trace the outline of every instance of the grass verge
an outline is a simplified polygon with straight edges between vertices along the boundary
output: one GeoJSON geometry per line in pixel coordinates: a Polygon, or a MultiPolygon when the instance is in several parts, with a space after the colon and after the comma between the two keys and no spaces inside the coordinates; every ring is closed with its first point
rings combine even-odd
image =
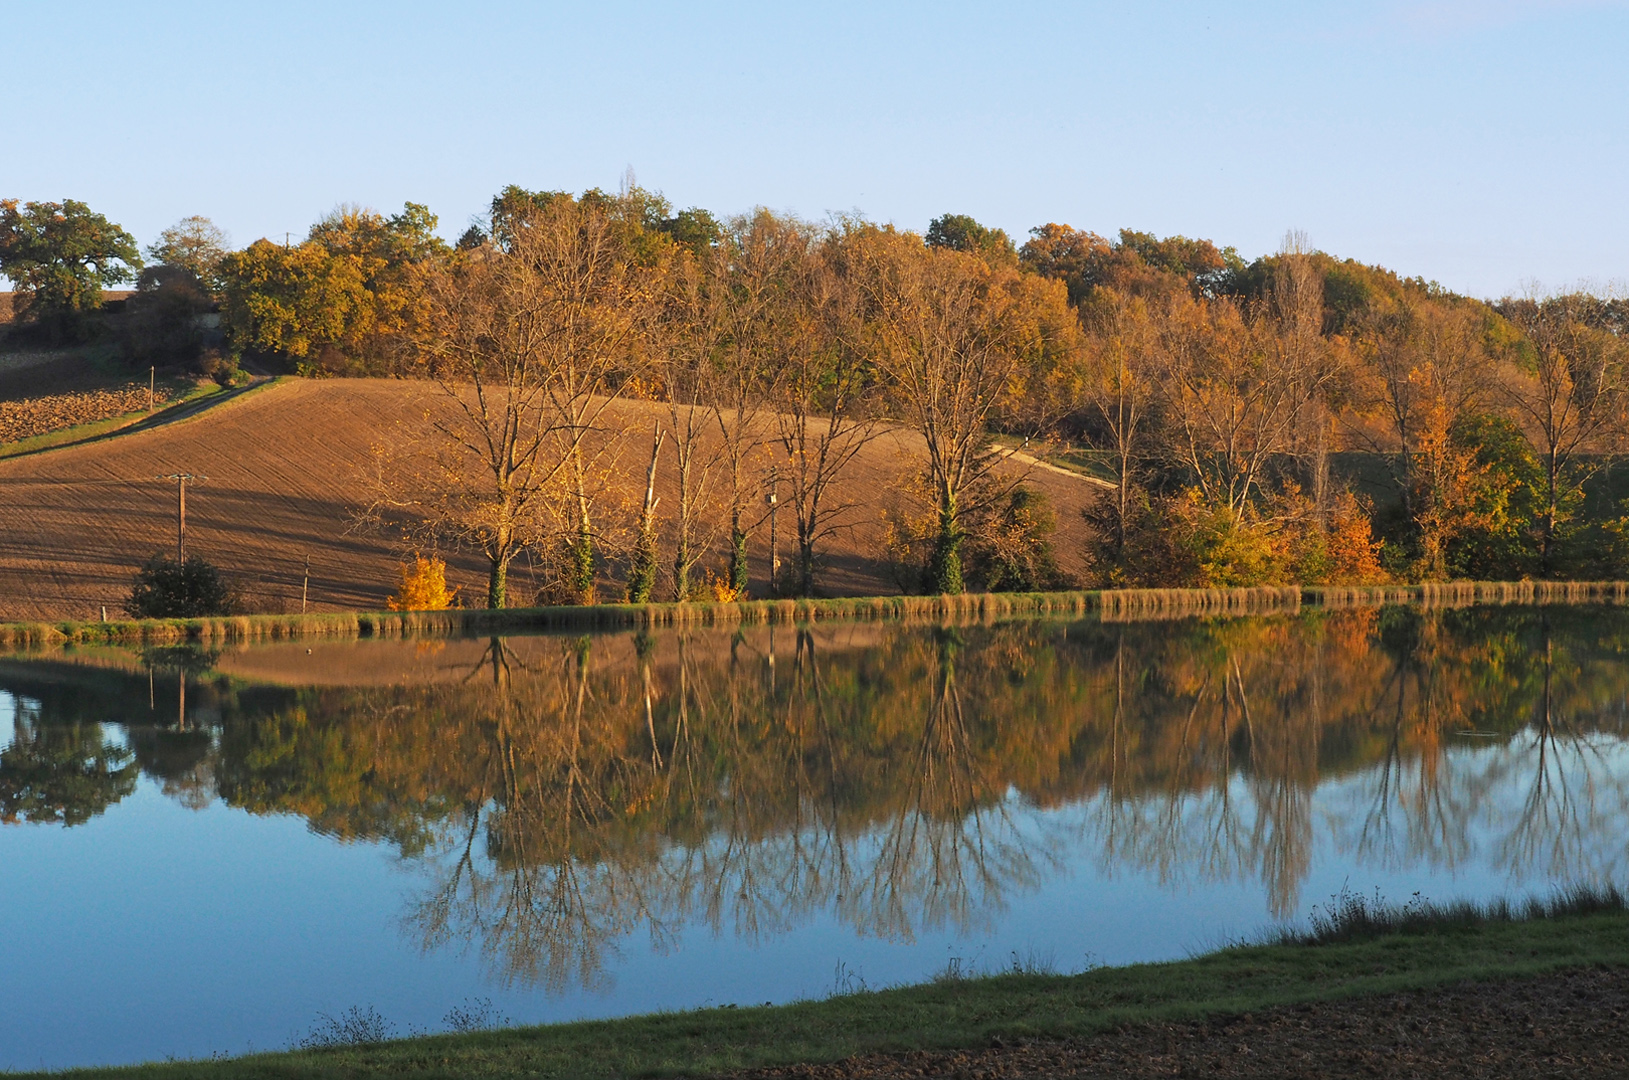
{"type": "Polygon", "coordinates": [[[708,1074],[732,1069],[836,1060],[858,1053],[985,1046],[992,1039],[1051,1039],[1087,1036],[1126,1024],[1177,1020],[1471,981],[1509,979],[1592,965],[1629,966],[1629,916],[1622,893],[1610,891],[1566,893],[1545,904],[1437,908],[1416,903],[1397,909],[1342,896],[1310,930],[1174,963],[1105,968],[1067,977],[1015,971],[978,977],[943,977],[925,985],[849,994],[779,1007],[738,1007],[415,1039],[217,1060],[55,1074],[80,1078],[176,1077],[191,1080],[356,1077],[625,1077],[708,1074]]]}

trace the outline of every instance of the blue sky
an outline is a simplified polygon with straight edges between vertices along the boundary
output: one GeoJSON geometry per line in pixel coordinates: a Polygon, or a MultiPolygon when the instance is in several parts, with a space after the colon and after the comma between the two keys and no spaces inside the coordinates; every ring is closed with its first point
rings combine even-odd
{"type": "Polygon", "coordinates": [[[341,201],[389,210],[408,200],[430,204],[451,237],[507,182],[537,188],[615,187],[626,168],[676,202],[733,214],[760,204],[813,217],[844,210],[918,229],[943,211],[967,213],[1021,237],[1033,225],[1055,220],[1109,234],[1122,227],[1209,237],[1251,256],[1275,249],[1286,228],[1305,229],[1314,245],[1482,296],[1629,279],[1629,0],[1460,0],[1311,3],[710,3],[163,3],[0,0],[8,105],[0,149],[0,194],[35,200],[81,198],[146,241],[186,214],[209,215],[238,242],[296,234],[341,201]]]}

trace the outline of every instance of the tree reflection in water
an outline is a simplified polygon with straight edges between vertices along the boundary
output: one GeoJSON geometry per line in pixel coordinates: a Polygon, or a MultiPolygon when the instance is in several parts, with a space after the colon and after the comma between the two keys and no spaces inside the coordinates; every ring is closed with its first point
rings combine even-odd
{"type": "Polygon", "coordinates": [[[1624,702],[1629,699],[1629,614],[1612,609],[1400,609],[1177,623],[1018,623],[973,627],[825,626],[368,646],[357,658],[408,657],[404,671],[438,670],[443,678],[289,689],[219,676],[195,658],[149,654],[139,680],[118,671],[0,663],[0,684],[29,701],[0,760],[0,811],[11,821],[83,822],[130,793],[138,768],[190,806],[217,799],[254,813],[297,813],[326,836],[389,842],[423,877],[404,924],[424,948],[474,947],[502,979],[558,989],[603,986],[621,948],[636,937],[667,950],[687,925],[754,939],[785,932],[828,911],[858,932],[901,941],[928,930],[976,931],[1083,853],[1105,874],[1149,873],[1165,884],[1259,881],[1274,916],[1294,916],[1319,843],[1361,867],[1457,869],[1480,857],[1514,878],[1621,880],[1629,814],[1624,702]],[[104,741],[101,720],[125,724],[128,748],[104,741]]]}

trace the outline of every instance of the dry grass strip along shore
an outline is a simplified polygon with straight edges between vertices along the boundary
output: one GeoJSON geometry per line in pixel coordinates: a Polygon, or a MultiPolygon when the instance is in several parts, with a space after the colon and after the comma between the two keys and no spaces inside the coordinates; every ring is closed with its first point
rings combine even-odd
{"type": "Polygon", "coordinates": [[[36,648],[73,643],[243,642],[331,637],[417,637],[682,626],[812,622],[834,620],[980,623],[1012,618],[1096,616],[1106,622],[1290,613],[1306,608],[1337,609],[1403,604],[1440,608],[1490,604],[1629,604],[1629,582],[1458,583],[1361,587],[1263,587],[1224,589],[1160,589],[748,601],[737,603],[676,603],[501,609],[459,609],[431,612],[357,612],[292,615],[258,615],[172,620],[0,624],[0,647],[36,648]]]}

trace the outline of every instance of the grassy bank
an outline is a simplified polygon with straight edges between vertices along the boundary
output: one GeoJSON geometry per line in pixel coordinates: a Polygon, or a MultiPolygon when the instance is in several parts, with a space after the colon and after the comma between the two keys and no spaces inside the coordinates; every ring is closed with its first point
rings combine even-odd
{"type": "Polygon", "coordinates": [[[332,637],[402,637],[812,622],[836,620],[984,623],[1013,618],[1098,616],[1105,622],[1288,613],[1307,608],[1340,609],[1398,604],[1455,607],[1477,604],[1526,604],[1629,603],[1629,582],[1460,583],[1362,587],[1268,587],[1225,589],[1161,589],[748,601],[737,603],[674,603],[501,609],[461,609],[433,612],[353,612],[292,615],[256,615],[176,620],[0,623],[0,647],[38,648],[77,643],[247,642],[332,637]]]}
{"type": "Polygon", "coordinates": [[[1134,1023],[1176,1020],[1476,980],[1506,979],[1592,965],[1629,966],[1629,916],[1618,893],[1570,895],[1550,904],[1518,908],[1384,909],[1345,897],[1310,932],[1287,934],[1271,944],[1231,947],[1193,960],[1107,969],[1060,977],[1020,970],[980,977],[947,975],[921,986],[849,994],[779,1007],[736,1007],[470,1034],[449,1035],[203,1062],[69,1073],[75,1077],[173,1077],[203,1080],[342,1077],[617,1077],[706,1074],[727,1069],[840,1059],[859,1052],[972,1047],[1003,1039],[1080,1037],[1134,1023]]]}

